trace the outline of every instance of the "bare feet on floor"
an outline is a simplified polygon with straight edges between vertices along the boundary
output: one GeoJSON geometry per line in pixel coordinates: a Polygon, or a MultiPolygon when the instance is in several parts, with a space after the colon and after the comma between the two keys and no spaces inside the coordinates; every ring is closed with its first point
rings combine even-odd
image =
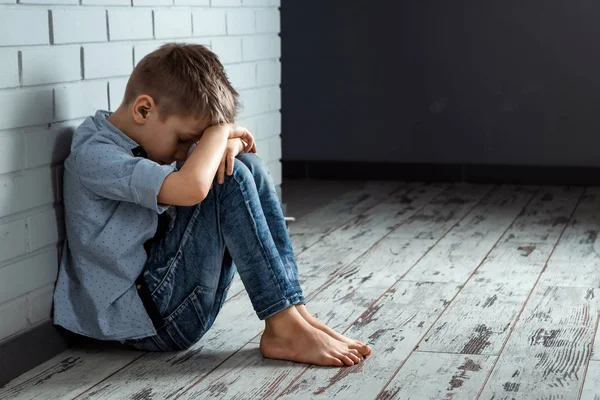
{"type": "Polygon", "coordinates": [[[318,329],[326,333],[335,339],[347,343],[350,347],[358,350],[365,357],[370,355],[372,351],[371,347],[364,343],[354,339],[349,338],[337,332],[330,328],[310,314],[305,305],[297,305],[296,308],[303,317],[309,324],[318,329]]]}
{"type": "Polygon", "coordinates": [[[287,360],[310,364],[326,366],[350,366],[360,363],[363,359],[362,353],[353,345],[335,338],[307,322],[296,307],[289,307],[266,320],[266,326],[260,342],[260,351],[264,357],[287,360]]]}

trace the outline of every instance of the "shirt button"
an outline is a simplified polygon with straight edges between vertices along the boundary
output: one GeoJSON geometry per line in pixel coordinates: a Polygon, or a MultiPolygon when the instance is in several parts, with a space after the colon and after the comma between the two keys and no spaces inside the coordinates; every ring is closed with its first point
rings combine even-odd
{"type": "Polygon", "coordinates": [[[141,285],[139,284],[137,285],[136,286],[138,290],[141,289],[141,285]]]}

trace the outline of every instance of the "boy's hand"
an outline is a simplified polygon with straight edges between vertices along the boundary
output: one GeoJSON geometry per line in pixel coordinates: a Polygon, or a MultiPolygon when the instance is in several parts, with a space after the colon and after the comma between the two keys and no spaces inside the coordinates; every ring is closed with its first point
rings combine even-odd
{"type": "Polygon", "coordinates": [[[231,125],[230,135],[228,141],[225,151],[217,172],[217,181],[220,185],[224,183],[225,173],[230,177],[233,173],[233,168],[236,156],[244,151],[256,153],[256,147],[253,136],[246,128],[233,125],[231,125]]]}

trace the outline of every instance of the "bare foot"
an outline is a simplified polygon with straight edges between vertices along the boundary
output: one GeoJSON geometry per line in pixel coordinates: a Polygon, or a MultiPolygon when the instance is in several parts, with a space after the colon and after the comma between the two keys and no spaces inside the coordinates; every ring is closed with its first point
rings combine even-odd
{"type": "Polygon", "coordinates": [[[290,307],[265,320],[266,326],[260,342],[260,350],[262,355],[267,358],[281,359],[316,365],[329,366],[350,366],[360,363],[363,357],[359,351],[350,347],[347,343],[338,340],[310,325],[302,316],[295,307],[290,307]]]}
{"type": "Polygon", "coordinates": [[[333,330],[310,314],[305,305],[297,305],[296,308],[302,316],[309,324],[318,329],[326,333],[333,338],[348,344],[350,348],[356,349],[364,356],[368,356],[371,354],[372,350],[370,346],[364,343],[354,339],[349,338],[333,330]]]}

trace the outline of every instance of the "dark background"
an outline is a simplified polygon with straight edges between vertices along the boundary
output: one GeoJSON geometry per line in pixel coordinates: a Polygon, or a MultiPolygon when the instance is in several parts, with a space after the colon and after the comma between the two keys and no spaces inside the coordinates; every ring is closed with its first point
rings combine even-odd
{"type": "Polygon", "coordinates": [[[600,149],[598,109],[600,105],[600,1],[524,0],[448,1],[283,0],[281,9],[282,43],[282,130],[284,167],[286,161],[327,161],[558,166],[600,166],[600,149]]]}

